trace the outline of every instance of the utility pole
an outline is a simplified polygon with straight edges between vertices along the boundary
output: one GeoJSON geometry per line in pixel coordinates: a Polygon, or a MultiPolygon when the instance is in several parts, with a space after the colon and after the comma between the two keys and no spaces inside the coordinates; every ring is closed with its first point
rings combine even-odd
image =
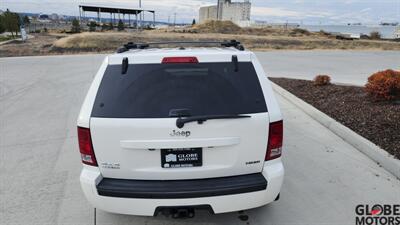
{"type": "MultiPolygon", "coordinates": [[[[142,25],[142,12],[144,11],[140,11],[140,25],[142,25]]],[[[141,0],[139,0],[139,7],[141,10],[142,6],[141,0]]]]}
{"type": "Polygon", "coordinates": [[[217,16],[216,20],[219,20],[219,15],[220,5],[220,1],[218,0],[217,3],[217,13],[216,18],[217,16]]]}
{"type": "Polygon", "coordinates": [[[176,25],[176,15],[177,13],[175,11],[174,16],[174,28],[176,25]]]}
{"type": "Polygon", "coordinates": [[[219,20],[222,19],[222,11],[223,3],[226,1],[222,0],[218,0],[217,7],[217,18],[215,19],[219,20]]]}

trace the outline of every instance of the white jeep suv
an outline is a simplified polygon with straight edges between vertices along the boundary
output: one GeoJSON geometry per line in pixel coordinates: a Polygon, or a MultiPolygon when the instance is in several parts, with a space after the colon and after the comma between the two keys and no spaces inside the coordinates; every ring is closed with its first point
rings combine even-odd
{"type": "Polygon", "coordinates": [[[83,167],[80,177],[81,185],[85,196],[94,207],[113,213],[149,216],[168,211],[177,216],[187,213],[190,217],[194,215],[194,209],[204,208],[213,213],[223,213],[259,207],[278,199],[284,175],[284,170],[281,159],[283,128],[281,113],[269,81],[254,53],[247,51],[237,41],[221,42],[220,47],[172,48],[150,48],[156,44],[140,44],[128,43],[115,54],[106,57],[93,81],[82,106],[77,124],[79,144],[83,167]]]}

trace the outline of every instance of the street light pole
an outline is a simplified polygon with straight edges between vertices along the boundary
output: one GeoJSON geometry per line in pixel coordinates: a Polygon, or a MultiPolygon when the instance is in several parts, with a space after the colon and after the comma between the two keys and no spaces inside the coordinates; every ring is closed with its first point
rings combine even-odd
{"type": "Polygon", "coordinates": [[[176,25],[176,15],[177,13],[175,11],[174,16],[174,29],[176,25]]]}

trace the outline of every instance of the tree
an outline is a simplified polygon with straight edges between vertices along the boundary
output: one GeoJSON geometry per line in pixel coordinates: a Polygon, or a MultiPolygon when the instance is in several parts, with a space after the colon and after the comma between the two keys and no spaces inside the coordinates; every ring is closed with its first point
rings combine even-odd
{"type": "Polygon", "coordinates": [[[4,16],[2,15],[0,15],[0,33],[4,33],[6,30],[4,24],[4,16]]]}
{"type": "Polygon", "coordinates": [[[370,38],[376,40],[377,40],[381,39],[381,34],[379,32],[375,31],[374,31],[370,33],[370,38]]]}
{"type": "Polygon", "coordinates": [[[89,31],[91,32],[95,32],[96,31],[97,23],[93,21],[90,21],[89,26],[89,31]]]}
{"type": "Polygon", "coordinates": [[[3,25],[5,30],[11,33],[12,37],[14,37],[14,31],[16,37],[18,34],[20,24],[19,15],[16,13],[10,12],[7,8],[7,11],[3,13],[2,18],[3,16],[3,25]]]}
{"type": "Polygon", "coordinates": [[[192,25],[192,26],[196,24],[196,20],[194,19],[193,18],[192,25]]]}
{"type": "Polygon", "coordinates": [[[71,32],[74,33],[80,33],[80,24],[78,19],[74,18],[72,22],[71,32]]]}
{"type": "Polygon", "coordinates": [[[118,31],[123,31],[125,29],[124,24],[122,20],[119,20],[118,25],[118,31]]]}
{"type": "Polygon", "coordinates": [[[30,20],[28,16],[25,15],[23,18],[23,24],[25,25],[29,25],[30,24],[30,20]]]}

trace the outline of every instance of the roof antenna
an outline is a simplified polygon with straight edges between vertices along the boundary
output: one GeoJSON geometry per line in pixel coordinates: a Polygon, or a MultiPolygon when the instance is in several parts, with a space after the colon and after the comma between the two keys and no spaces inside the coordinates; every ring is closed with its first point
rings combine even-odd
{"type": "Polygon", "coordinates": [[[122,69],[121,73],[124,74],[126,74],[128,69],[129,63],[128,58],[126,57],[124,57],[122,61],[122,69]]]}
{"type": "Polygon", "coordinates": [[[238,72],[239,70],[238,56],[236,55],[232,55],[232,62],[234,65],[234,72],[238,72]]]}

